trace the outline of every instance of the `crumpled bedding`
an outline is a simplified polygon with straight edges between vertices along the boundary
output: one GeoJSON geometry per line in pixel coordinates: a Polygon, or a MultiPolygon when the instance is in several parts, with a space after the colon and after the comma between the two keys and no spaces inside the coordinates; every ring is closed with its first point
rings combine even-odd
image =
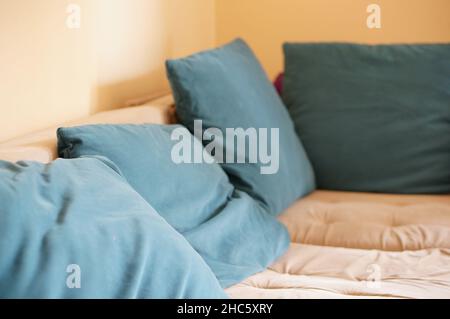
{"type": "Polygon", "coordinates": [[[292,242],[287,253],[265,271],[255,275],[226,291],[233,298],[431,298],[450,298],[450,195],[438,196],[396,195],[319,191],[297,202],[279,218],[288,228],[292,242]]]}

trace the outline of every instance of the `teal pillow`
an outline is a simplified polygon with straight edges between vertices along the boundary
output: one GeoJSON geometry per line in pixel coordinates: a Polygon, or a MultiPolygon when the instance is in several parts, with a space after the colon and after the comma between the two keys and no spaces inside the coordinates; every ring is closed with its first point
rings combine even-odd
{"type": "MultiPolygon", "coordinates": [[[[60,128],[57,133],[58,137],[59,155],[65,158],[75,158],[87,155],[103,156],[113,161],[119,168],[132,187],[142,196],[179,232],[187,232],[197,227],[209,219],[212,213],[226,204],[233,191],[233,187],[221,168],[217,165],[200,165],[193,163],[176,164],[172,159],[172,150],[178,142],[171,139],[172,132],[183,127],[175,125],[93,125],[71,128],[60,128]]],[[[188,131],[190,142],[202,146],[188,131]]]]}
{"type": "Polygon", "coordinates": [[[288,44],[284,45],[285,59],[284,100],[295,123],[297,131],[313,164],[319,188],[336,190],[411,194],[450,193],[450,44],[424,45],[380,45],[376,46],[332,43],[328,44],[288,44]]]}
{"type": "Polygon", "coordinates": [[[314,175],[311,165],[300,141],[296,135],[293,124],[284,105],[254,54],[244,41],[238,39],[227,45],[217,49],[200,53],[183,59],[167,61],[167,71],[176,101],[177,114],[181,123],[198,136],[206,133],[203,139],[206,146],[214,140],[222,146],[223,152],[217,149],[212,153],[227,173],[237,189],[244,191],[267,206],[270,213],[276,215],[281,213],[296,200],[306,195],[315,189],[314,175]],[[226,136],[227,129],[241,129],[247,131],[251,137],[246,139],[246,143],[239,144],[232,135],[226,136]],[[266,146],[273,157],[270,165],[264,164],[269,159],[264,159],[266,146]],[[196,129],[194,120],[202,120],[202,128],[196,129]],[[219,134],[213,134],[210,129],[219,130],[219,134]],[[271,172],[264,172],[265,167],[270,167],[271,172]],[[253,136],[257,136],[258,142],[249,143],[249,140],[257,141],[253,136]],[[257,157],[250,156],[252,150],[253,154],[259,153],[257,157]],[[243,163],[238,163],[239,157],[243,163]],[[279,135],[277,140],[276,129],[279,135]],[[278,148],[278,156],[275,155],[278,148]]]}
{"type": "Polygon", "coordinates": [[[201,142],[195,139],[187,129],[178,125],[169,126],[161,125],[95,125],[71,128],[62,128],[58,130],[58,143],[60,157],[75,158],[87,155],[105,156],[116,164],[131,186],[149,202],[167,222],[184,235],[187,240],[200,254],[213,270],[223,287],[228,287],[264,269],[287,250],[290,240],[286,229],[267,211],[265,207],[241,191],[235,189],[220,166],[211,160],[211,164],[180,163],[176,157],[180,153],[177,147],[182,142],[191,144],[185,151],[189,153],[196,148],[204,152],[201,142]]]}
{"type": "Polygon", "coordinates": [[[112,162],[99,158],[83,158],[72,160],[59,160],[47,165],[30,162],[20,162],[16,164],[0,161],[0,298],[108,298],[174,298],[227,298],[211,270],[180,234],[164,221],[147,202],[128,185],[112,162]]]}

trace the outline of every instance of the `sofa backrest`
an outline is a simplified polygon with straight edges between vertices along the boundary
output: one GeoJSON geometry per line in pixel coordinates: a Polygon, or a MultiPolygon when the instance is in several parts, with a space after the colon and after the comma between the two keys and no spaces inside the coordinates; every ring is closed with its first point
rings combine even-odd
{"type": "Polygon", "coordinates": [[[8,141],[0,144],[0,160],[15,162],[24,160],[27,161],[36,161],[44,163],[50,162],[57,158],[57,143],[56,130],[60,127],[70,127],[83,125],[102,124],[171,124],[175,122],[174,115],[174,102],[172,96],[168,95],[158,99],[150,101],[139,106],[131,107],[110,111],[98,113],[88,117],[72,122],[66,123],[17,138],[8,141]]]}

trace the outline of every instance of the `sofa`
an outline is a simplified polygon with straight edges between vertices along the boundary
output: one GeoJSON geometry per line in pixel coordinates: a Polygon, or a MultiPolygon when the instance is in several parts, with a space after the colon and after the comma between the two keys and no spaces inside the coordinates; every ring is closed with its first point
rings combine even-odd
{"type": "MultiPolygon", "coordinates": [[[[450,298],[450,195],[403,195],[318,190],[296,202],[277,218],[289,231],[291,243],[287,252],[265,271],[258,273],[225,290],[231,298],[241,299],[258,298],[268,299],[292,298],[450,298]]],[[[109,123],[142,123],[169,124],[177,122],[172,95],[148,102],[140,106],[102,113],[71,123],[65,123],[64,126],[109,123]]],[[[0,145],[0,159],[11,161],[27,160],[50,162],[57,157],[55,127],[12,140],[0,145]]]]}

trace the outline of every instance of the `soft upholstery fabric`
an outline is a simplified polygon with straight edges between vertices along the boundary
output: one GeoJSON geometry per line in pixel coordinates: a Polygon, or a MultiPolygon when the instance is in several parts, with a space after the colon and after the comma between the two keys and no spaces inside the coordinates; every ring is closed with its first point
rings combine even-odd
{"type": "Polygon", "coordinates": [[[285,44],[285,59],[284,100],[295,123],[297,131],[306,149],[315,170],[319,188],[341,190],[392,193],[450,193],[450,45],[387,45],[373,46],[349,44],[285,44]]]}
{"type": "Polygon", "coordinates": [[[43,163],[47,163],[53,160],[52,152],[44,147],[32,146],[9,146],[5,147],[0,145],[0,160],[8,161],[11,162],[15,162],[23,160],[35,161],[43,163]]]}
{"type": "MultiPolygon", "coordinates": [[[[172,106],[173,102],[173,97],[169,95],[160,99],[148,102],[144,105],[97,113],[93,115],[74,121],[67,123],[63,123],[65,127],[96,124],[169,124],[174,122],[172,106]]],[[[31,133],[5,142],[0,144],[0,160],[15,162],[18,161],[37,161],[43,163],[48,163],[57,158],[57,138],[55,133],[58,127],[55,127],[31,133]]]]}
{"type": "Polygon", "coordinates": [[[182,236],[166,223],[142,197],[134,191],[118,173],[117,169],[109,160],[93,158],[84,158],[73,160],[59,160],[47,165],[31,162],[20,162],[16,164],[0,161],[0,298],[222,298],[226,297],[213,273],[182,236]],[[81,272],[81,289],[69,289],[65,282],[70,274],[66,272],[68,265],[79,265],[81,272]]]}
{"type": "Polygon", "coordinates": [[[275,218],[266,211],[265,207],[243,192],[234,189],[227,176],[218,164],[175,164],[171,158],[172,149],[178,142],[170,139],[174,129],[183,129],[192,140],[192,148],[197,147],[203,149],[201,142],[195,139],[186,128],[176,125],[171,126],[155,125],[100,125],[69,128],[62,128],[58,130],[60,156],[74,158],[86,155],[98,155],[107,157],[115,163],[128,181],[175,229],[181,232],[212,268],[224,287],[236,283],[252,274],[263,270],[287,249],[289,240],[286,230],[275,218]]]}
{"type": "MultiPolygon", "coordinates": [[[[248,163],[244,164],[226,163],[222,166],[229,176],[232,183],[238,188],[266,204],[272,214],[277,215],[297,199],[311,192],[315,187],[314,175],[310,163],[296,134],[291,120],[278,94],[251,50],[244,41],[239,39],[221,48],[204,52],[183,59],[167,61],[167,69],[176,102],[177,115],[182,124],[194,132],[194,120],[203,120],[203,130],[210,128],[219,128],[225,137],[226,128],[241,128],[245,129],[254,128],[279,129],[279,171],[272,175],[262,175],[260,169],[263,163],[248,163]]],[[[237,154],[236,147],[227,146],[226,152],[237,154]]],[[[205,141],[206,145],[211,141],[205,141]]]]}
{"type": "MultiPolygon", "coordinates": [[[[218,165],[177,164],[172,161],[171,154],[172,148],[177,142],[171,140],[171,132],[181,126],[175,125],[160,126],[156,125],[99,125],[68,128],[62,128],[58,130],[59,155],[65,158],[75,158],[85,155],[94,155],[107,157],[117,165],[132,187],[136,190],[177,230],[181,232],[189,231],[199,226],[211,217],[215,212],[226,204],[233,191],[233,187],[229,182],[227,177],[218,165]]],[[[202,144],[192,137],[192,143],[202,144]]]]}
{"type": "Polygon", "coordinates": [[[450,196],[422,195],[396,195],[317,191],[309,196],[297,202],[280,216],[280,220],[288,227],[292,242],[289,251],[267,270],[249,278],[227,290],[231,298],[443,298],[450,299],[450,196]]]}

